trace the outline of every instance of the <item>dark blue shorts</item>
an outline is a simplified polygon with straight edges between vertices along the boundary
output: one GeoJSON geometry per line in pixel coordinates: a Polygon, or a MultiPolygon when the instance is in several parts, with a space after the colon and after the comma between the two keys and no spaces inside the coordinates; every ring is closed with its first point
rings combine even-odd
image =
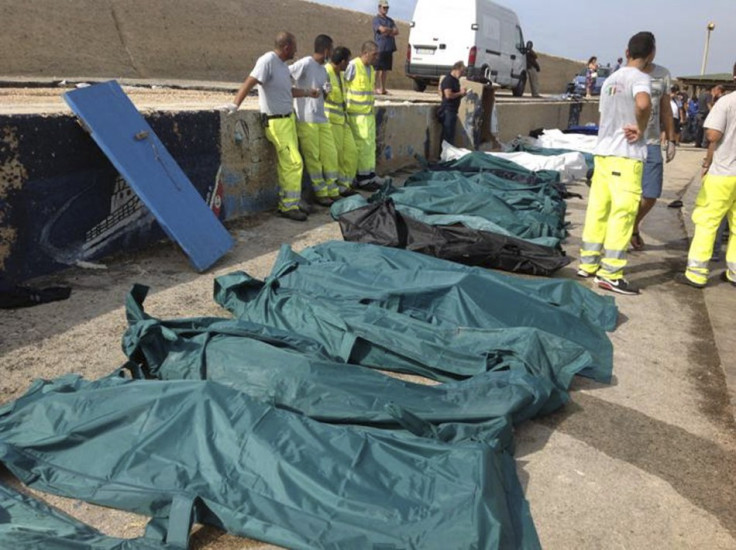
{"type": "Polygon", "coordinates": [[[642,195],[644,198],[655,199],[660,197],[662,193],[663,179],[663,160],[661,147],[658,143],[653,145],[647,145],[647,158],[644,164],[642,179],[642,195]]]}
{"type": "Polygon", "coordinates": [[[379,52],[379,56],[374,66],[375,70],[392,71],[392,66],[393,52],[379,52]]]}

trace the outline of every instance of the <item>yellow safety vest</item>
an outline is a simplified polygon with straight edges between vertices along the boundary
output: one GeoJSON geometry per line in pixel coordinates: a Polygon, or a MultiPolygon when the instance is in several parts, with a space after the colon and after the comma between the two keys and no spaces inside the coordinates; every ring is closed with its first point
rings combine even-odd
{"type": "Polygon", "coordinates": [[[340,125],[345,124],[345,100],[343,88],[343,81],[341,75],[337,72],[332,64],[328,63],[326,67],[332,90],[325,99],[325,111],[328,117],[330,123],[340,125]]]}
{"type": "Polygon", "coordinates": [[[371,66],[365,66],[359,57],[353,60],[356,70],[355,78],[350,82],[346,82],[347,90],[347,114],[371,114],[373,111],[374,100],[375,72],[371,66]]]}

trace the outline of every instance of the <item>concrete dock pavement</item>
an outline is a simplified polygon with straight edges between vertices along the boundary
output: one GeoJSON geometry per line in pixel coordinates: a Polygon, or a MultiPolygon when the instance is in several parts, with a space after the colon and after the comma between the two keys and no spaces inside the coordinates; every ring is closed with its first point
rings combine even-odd
{"type": "MultiPolygon", "coordinates": [[[[615,296],[620,313],[619,326],[610,336],[614,346],[614,380],[608,387],[578,377],[573,385],[572,402],[556,414],[520,426],[517,435],[517,464],[544,548],[736,548],[736,428],[733,415],[734,332],[732,328],[736,290],[717,279],[723,265],[715,264],[709,286],[703,291],[673,282],[675,273],[684,271],[689,240],[688,221],[700,181],[701,150],[683,145],[672,162],[666,165],[663,195],[640,228],[646,245],[643,251],[629,253],[628,279],[642,288],[640,296],[615,296]],[[680,197],[684,203],[683,209],[667,208],[667,204],[680,197]]],[[[571,234],[565,250],[577,259],[586,201],[568,200],[571,234]]],[[[587,196],[588,188],[581,183],[571,189],[587,196]]],[[[575,263],[562,274],[574,278],[575,263]]]]}

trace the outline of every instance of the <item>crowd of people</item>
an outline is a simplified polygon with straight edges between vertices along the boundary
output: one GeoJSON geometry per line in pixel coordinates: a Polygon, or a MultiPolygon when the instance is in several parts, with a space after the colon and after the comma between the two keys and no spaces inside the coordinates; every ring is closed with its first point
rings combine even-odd
{"type": "Polygon", "coordinates": [[[253,88],[258,88],[259,108],[266,137],[276,150],[279,197],[278,210],[281,216],[294,221],[306,221],[311,208],[302,199],[302,178],[306,168],[316,205],[328,207],[338,198],[354,194],[354,189],[372,191],[380,187],[382,180],[375,172],[376,134],[374,104],[376,94],[386,95],[386,73],[392,69],[392,60],[398,28],[388,14],[388,0],[378,0],[378,13],[373,22],[374,39],[363,43],[359,54],[353,58],[349,49],[343,46],[335,47],[331,37],[321,34],[315,38],[313,52],[290,65],[297,51],[296,37],[290,32],[279,32],[275,39],[274,49],[261,56],[248,76],[241,85],[232,103],[223,107],[226,111],[235,112],[253,88]]]}
{"type": "MultiPolygon", "coordinates": [[[[697,229],[689,253],[687,270],[680,281],[702,289],[708,279],[708,268],[724,217],[736,228],[736,94],[724,97],[723,86],[716,86],[699,97],[696,105],[673,84],[669,70],[654,63],[656,44],[653,33],[643,31],[631,37],[626,54],[627,63],[606,79],[601,95],[599,133],[595,152],[595,167],[583,231],[578,277],[593,278],[598,287],[622,294],[639,294],[639,290],[624,277],[627,250],[645,247],[639,227],[662,193],[664,163],[674,159],[683,128],[696,126],[696,145],[707,147],[703,185],[692,217],[697,229]]],[[[335,200],[359,190],[376,190],[383,181],[375,174],[376,131],[374,109],[375,94],[386,94],[385,73],[390,70],[397,31],[387,16],[388,2],[381,0],[373,31],[377,40],[364,41],[359,55],[352,58],[349,48],[335,45],[328,35],[316,36],[313,53],[288,66],[297,51],[296,37],[285,31],[276,36],[274,50],[262,55],[241,86],[228,110],[235,111],[253,88],[259,86],[259,105],[266,136],[276,149],[279,186],[279,212],[285,218],[304,222],[309,215],[301,200],[303,169],[307,171],[317,205],[330,206],[335,200]]],[[[443,140],[453,143],[460,101],[468,92],[459,83],[467,68],[460,60],[440,82],[442,100],[439,111],[443,140]]],[[[736,286],[736,239],[729,239],[725,279],[736,286]]],[[[594,79],[598,60],[592,56],[588,64],[589,77],[594,79]]],[[[536,61],[533,54],[527,63],[536,61]]]]}

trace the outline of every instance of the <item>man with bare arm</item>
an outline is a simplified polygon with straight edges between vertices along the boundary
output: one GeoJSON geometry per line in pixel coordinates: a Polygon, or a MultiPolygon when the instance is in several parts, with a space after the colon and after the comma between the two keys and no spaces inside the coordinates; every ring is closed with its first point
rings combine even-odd
{"type": "Polygon", "coordinates": [[[302,159],[299,151],[295,117],[292,105],[293,98],[304,97],[318,98],[323,92],[319,89],[299,89],[292,86],[292,78],[286,62],[294,58],[298,46],[293,33],[281,32],[276,35],[274,50],[262,55],[257,61],[255,67],[239,88],[232,104],[226,105],[227,111],[234,112],[253,88],[258,86],[259,106],[266,137],[276,148],[278,181],[280,189],[278,209],[281,216],[296,221],[305,221],[308,215],[299,208],[303,167],[302,159]]]}
{"type": "Polygon", "coordinates": [[[642,179],[642,195],[631,239],[631,247],[635,250],[642,250],[645,244],[640,232],[640,225],[645,216],[649,213],[662,193],[665,159],[663,159],[661,130],[664,129],[667,138],[665,154],[667,164],[674,158],[676,153],[674,120],[670,100],[671,74],[665,67],[651,62],[643,71],[650,76],[652,91],[651,97],[652,105],[651,113],[645,134],[647,152],[642,179]]]}
{"type": "Polygon", "coordinates": [[[599,135],[594,152],[595,169],[591,186],[583,231],[578,277],[593,278],[595,284],[601,288],[625,295],[637,295],[640,291],[625,279],[623,272],[626,262],[626,254],[642,192],[642,173],[647,150],[644,138],[651,111],[651,78],[642,70],[653,61],[655,54],[655,40],[651,32],[639,32],[630,39],[627,52],[628,64],[611,75],[604,83],[601,91],[599,135]]]}
{"type": "MultiPolygon", "coordinates": [[[[706,158],[703,162],[703,183],[695,202],[692,218],[695,225],[695,232],[689,249],[687,267],[684,277],[680,276],[678,280],[696,288],[705,288],[709,274],[709,261],[712,257],[714,244],[719,226],[724,217],[728,220],[730,232],[726,254],[726,269],[722,274],[722,279],[736,288],[736,91],[721,97],[713,106],[704,123],[705,136],[709,144],[706,158]]],[[[736,83],[736,63],[733,69],[733,78],[736,83]]]]}

